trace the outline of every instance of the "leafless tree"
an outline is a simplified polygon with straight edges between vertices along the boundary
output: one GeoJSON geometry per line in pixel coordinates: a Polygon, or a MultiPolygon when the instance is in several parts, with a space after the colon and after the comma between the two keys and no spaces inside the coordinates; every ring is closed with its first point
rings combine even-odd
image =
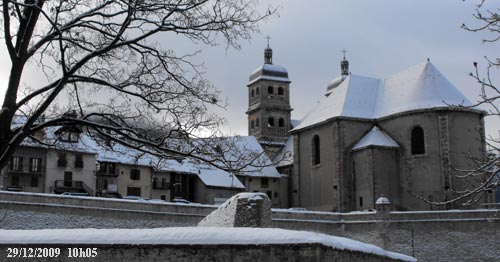
{"type": "Polygon", "coordinates": [[[169,46],[168,39],[183,38],[204,46],[212,46],[223,40],[228,47],[239,48],[238,42],[249,38],[257,29],[257,23],[275,13],[275,9],[268,8],[259,12],[258,0],[84,0],[3,0],[1,5],[3,38],[10,58],[11,66],[8,84],[0,114],[0,168],[6,165],[13,153],[25,139],[34,138],[34,134],[52,126],[78,126],[94,135],[135,149],[162,157],[191,157],[228,167],[232,164],[220,159],[221,144],[213,145],[213,139],[196,139],[196,134],[209,131],[211,136],[215,136],[222,119],[210,113],[209,106],[224,106],[217,91],[203,76],[200,65],[194,63],[193,58],[197,53],[178,55],[169,46]],[[36,86],[23,84],[29,76],[25,73],[27,64],[36,66],[47,80],[47,84],[40,84],[36,86]],[[23,119],[20,125],[12,123],[20,114],[23,119]],[[158,43],[158,34],[165,39],[162,44],[158,43]]]}
{"type": "MultiPolygon", "coordinates": [[[[492,193],[496,192],[500,184],[500,147],[500,132],[498,137],[491,136],[486,139],[488,149],[487,156],[483,159],[475,160],[477,164],[475,168],[468,170],[457,170],[463,175],[457,175],[457,179],[467,180],[470,186],[462,191],[453,190],[453,197],[444,201],[430,201],[422,197],[417,197],[433,205],[444,205],[448,206],[458,203],[462,205],[472,205],[483,202],[488,196],[492,197],[492,193]]],[[[500,58],[484,57],[484,62],[472,62],[473,71],[468,74],[478,82],[480,88],[479,101],[470,107],[488,106],[487,117],[492,118],[496,118],[500,117],[500,110],[498,102],[500,101],[500,90],[494,81],[493,74],[498,73],[498,68],[500,65],[500,58]],[[481,65],[484,65],[484,69],[480,69],[481,65]]],[[[500,39],[500,8],[490,9],[486,8],[487,0],[477,0],[475,12],[473,15],[475,19],[474,25],[469,25],[463,24],[462,28],[471,32],[479,32],[488,33],[489,38],[481,40],[486,44],[497,44],[500,39]]]]}

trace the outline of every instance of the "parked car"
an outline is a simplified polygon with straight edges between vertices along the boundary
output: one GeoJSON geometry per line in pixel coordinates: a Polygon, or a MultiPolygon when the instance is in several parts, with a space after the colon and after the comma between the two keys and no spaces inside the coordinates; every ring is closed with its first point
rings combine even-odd
{"type": "Polygon", "coordinates": [[[292,207],[287,210],[294,211],[309,211],[305,208],[299,207],[292,207]]]}
{"type": "Polygon", "coordinates": [[[143,198],[138,196],[124,196],[121,198],[128,200],[144,201],[147,201],[143,198]]]}
{"type": "Polygon", "coordinates": [[[61,195],[79,196],[89,196],[89,194],[88,193],[74,192],[63,192],[61,195]]]}
{"type": "Polygon", "coordinates": [[[172,201],[172,202],[177,203],[190,204],[190,202],[189,201],[179,197],[175,197],[172,201]]]}
{"type": "Polygon", "coordinates": [[[105,193],[99,193],[98,195],[99,197],[110,198],[116,198],[121,199],[122,197],[119,193],[115,192],[109,192],[105,193]]]}

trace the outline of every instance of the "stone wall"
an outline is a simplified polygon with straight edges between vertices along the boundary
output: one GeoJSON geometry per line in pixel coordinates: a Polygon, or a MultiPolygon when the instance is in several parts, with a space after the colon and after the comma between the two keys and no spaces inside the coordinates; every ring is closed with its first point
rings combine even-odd
{"type": "MultiPolygon", "coordinates": [[[[403,212],[379,213],[368,212],[348,213],[294,212],[283,210],[274,210],[273,214],[272,227],[320,232],[333,235],[346,237],[379,246],[387,250],[414,256],[421,261],[498,261],[500,257],[498,242],[500,238],[500,216],[497,210],[403,212]]],[[[129,201],[99,200],[94,198],[51,196],[40,194],[29,194],[0,192],[0,229],[76,228],[92,227],[97,228],[146,228],[180,226],[194,226],[215,209],[215,206],[192,206],[169,204],[157,204],[129,201]]]]}
{"type": "MultiPolygon", "coordinates": [[[[371,254],[330,248],[319,244],[244,245],[128,245],[62,245],[58,244],[50,245],[12,245],[0,244],[0,257],[7,257],[7,247],[28,248],[32,247],[41,248],[60,248],[62,252],[60,256],[56,258],[37,258],[36,261],[41,262],[48,261],[52,262],[67,261],[83,261],[88,262],[99,261],[158,262],[172,261],[179,262],[201,261],[224,262],[228,261],[237,262],[247,262],[261,261],[265,262],[278,261],[291,261],[303,262],[324,261],[347,262],[385,262],[400,261],[386,258],[371,254]],[[86,257],[80,258],[72,257],[68,259],[68,248],[76,248],[85,250],[89,249],[96,248],[97,252],[97,256],[93,258],[86,257]]],[[[31,258],[9,258],[8,261],[27,261],[31,258]]]]}
{"type": "Polygon", "coordinates": [[[441,261],[445,262],[460,261],[500,261],[500,249],[498,249],[498,239],[500,239],[500,218],[496,210],[484,211],[450,211],[406,212],[393,212],[385,214],[369,213],[358,213],[346,214],[273,212],[273,226],[281,228],[320,232],[333,235],[345,237],[379,246],[387,250],[416,257],[420,261],[441,261]]]}

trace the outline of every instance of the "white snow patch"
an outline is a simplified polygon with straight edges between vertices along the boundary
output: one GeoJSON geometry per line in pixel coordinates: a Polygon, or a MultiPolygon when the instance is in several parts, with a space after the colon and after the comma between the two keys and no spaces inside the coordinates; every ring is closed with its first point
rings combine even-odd
{"type": "Polygon", "coordinates": [[[399,145],[386,133],[376,126],[375,126],[364,136],[354,145],[352,150],[360,150],[367,147],[372,146],[386,147],[393,148],[399,148],[399,145]]]}

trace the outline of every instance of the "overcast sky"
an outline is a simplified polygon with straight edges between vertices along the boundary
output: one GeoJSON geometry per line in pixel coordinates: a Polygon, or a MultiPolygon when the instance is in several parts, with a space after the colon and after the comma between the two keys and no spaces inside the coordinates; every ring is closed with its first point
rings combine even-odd
{"type": "MultiPolygon", "coordinates": [[[[222,97],[228,99],[229,107],[220,113],[227,118],[228,122],[224,129],[227,133],[247,135],[247,124],[245,112],[248,105],[246,83],[251,72],[263,63],[263,51],[266,45],[265,36],[269,35],[271,39],[270,44],[274,52],[273,62],[287,68],[291,81],[291,93],[292,119],[300,119],[315,105],[324,92],[328,83],[340,74],[341,50],[345,47],[350,65],[350,71],[354,74],[385,78],[430,58],[434,65],[473,102],[477,100],[479,91],[478,86],[467,74],[472,70],[472,62],[477,61],[484,66],[484,56],[497,57],[500,52],[499,43],[489,44],[482,44],[480,40],[488,35],[468,32],[459,27],[463,23],[472,25],[477,23],[472,16],[477,0],[421,0],[417,1],[403,0],[272,0],[261,0],[261,5],[267,5],[268,1],[274,6],[279,6],[279,17],[273,17],[260,25],[261,34],[256,34],[250,42],[242,42],[241,50],[227,49],[223,45],[216,47],[189,46],[183,41],[176,42],[176,38],[170,38],[162,44],[166,48],[172,48],[180,54],[191,50],[203,48],[203,52],[196,59],[205,63],[206,76],[222,93],[222,97]]],[[[4,95],[9,68],[5,47],[3,44],[0,50],[0,94],[4,95]]],[[[488,133],[497,132],[498,126],[493,127],[487,122],[488,133]]]]}

